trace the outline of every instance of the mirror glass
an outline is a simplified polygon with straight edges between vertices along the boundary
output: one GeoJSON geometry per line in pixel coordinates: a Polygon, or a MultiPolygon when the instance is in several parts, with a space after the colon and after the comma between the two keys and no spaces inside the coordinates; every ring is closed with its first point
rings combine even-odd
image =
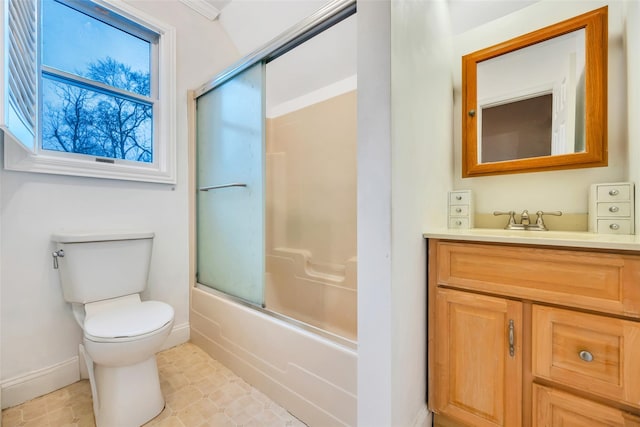
{"type": "Polygon", "coordinates": [[[585,30],[581,29],[477,64],[478,145],[479,159],[482,163],[578,152],[584,151],[584,107],[585,87],[584,83],[585,61],[585,30]],[[506,79],[503,70],[508,70],[506,79]]]}
{"type": "Polygon", "coordinates": [[[606,148],[606,44],[607,38],[606,7],[471,54],[463,56],[463,176],[485,175],[570,168],[602,166],[607,165],[606,148]]]}

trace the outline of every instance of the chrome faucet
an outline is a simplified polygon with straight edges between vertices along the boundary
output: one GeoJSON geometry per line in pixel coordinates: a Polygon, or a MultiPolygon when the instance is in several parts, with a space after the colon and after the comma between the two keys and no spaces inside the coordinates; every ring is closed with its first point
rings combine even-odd
{"type": "Polygon", "coordinates": [[[548,229],[545,224],[543,219],[543,215],[548,215],[561,216],[563,212],[559,211],[546,212],[540,211],[536,212],[537,217],[534,224],[531,224],[528,210],[524,210],[520,217],[520,223],[517,223],[515,216],[515,211],[504,212],[498,211],[493,212],[494,216],[505,215],[509,215],[509,219],[507,224],[503,229],[510,230],[520,230],[543,231],[547,231],[548,229]]]}

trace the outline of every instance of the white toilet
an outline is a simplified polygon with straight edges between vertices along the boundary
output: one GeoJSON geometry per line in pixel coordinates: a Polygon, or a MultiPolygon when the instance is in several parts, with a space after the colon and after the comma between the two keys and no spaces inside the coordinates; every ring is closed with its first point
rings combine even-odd
{"type": "Polygon", "coordinates": [[[54,253],[54,267],[58,269],[64,299],[72,304],[74,316],[84,331],[83,343],[80,350],[84,352],[90,379],[97,427],[139,427],[157,415],[164,409],[164,399],[161,392],[155,355],[161,348],[171,330],[174,319],[174,310],[170,305],[157,301],[141,301],[139,293],[146,289],[154,232],[125,233],[81,233],[73,234],[61,233],[51,236],[56,245],[54,253]]]}

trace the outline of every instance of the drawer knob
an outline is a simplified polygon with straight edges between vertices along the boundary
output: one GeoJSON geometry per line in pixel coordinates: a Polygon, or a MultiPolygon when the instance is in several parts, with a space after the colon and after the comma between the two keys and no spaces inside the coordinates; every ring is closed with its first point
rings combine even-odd
{"type": "Polygon", "coordinates": [[[456,194],[455,199],[459,201],[462,200],[462,196],[461,195],[457,195],[456,194]]]}
{"type": "Polygon", "coordinates": [[[461,226],[462,225],[462,221],[458,220],[454,223],[458,226],[461,226]]]}
{"type": "Polygon", "coordinates": [[[619,211],[619,207],[615,206],[611,206],[609,209],[610,212],[614,213],[619,211]]]}
{"type": "Polygon", "coordinates": [[[592,362],[594,358],[592,354],[589,351],[583,350],[579,352],[579,355],[580,359],[586,362],[592,362]]]}
{"type": "Polygon", "coordinates": [[[460,208],[456,208],[456,213],[461,213],[462,211],[462,209],[460,208]]]}
{"type": "Polygon", "coordinates": [[[617,189],[613,189],[609,191],[609,195],[614,196],[618,195],[619,194],[619,190],[617,189]]]}
{"type": "Polygon", "coordinates": [[[612,224],[610,224],[609,228],[613,230],[617,230],[621,227],[618,224],[614,223],[612,224]]]}

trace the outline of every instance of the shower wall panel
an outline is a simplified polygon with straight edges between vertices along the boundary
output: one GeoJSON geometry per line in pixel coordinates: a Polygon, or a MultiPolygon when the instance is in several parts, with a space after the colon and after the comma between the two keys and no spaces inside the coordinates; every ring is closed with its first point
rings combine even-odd
{"type": "Polygon", "coordinates": [[[267,308],[353,340],[357,338],[356,243],[356,91],[351,91],[283,115],[267,120],[266,211],[266,279],[265,300],[267,308]]]}

